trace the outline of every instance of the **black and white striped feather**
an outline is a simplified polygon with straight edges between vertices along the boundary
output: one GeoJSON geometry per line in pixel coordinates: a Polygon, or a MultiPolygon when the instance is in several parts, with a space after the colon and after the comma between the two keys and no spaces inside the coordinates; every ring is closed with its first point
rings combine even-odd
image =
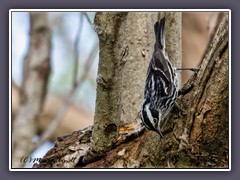
{"type": "Polygon", "coordinates": [[[154,28],[156,41],[154,47],[154,52],[148,68],[146,81],[145,85],[144,96],[144,101],[142,107],[142,120],[146,127],[151,130],[158,132],[158,134],[162,136],[162,135],[159,129],[160,127],[161,116],[169,109],[173,106],[176,100],[177,94],[177,90],[178,80],[173,67],[168,58],[168,56],[165,50],[165,17],[160,20],[160,22],[155,22],[154,28]]]}

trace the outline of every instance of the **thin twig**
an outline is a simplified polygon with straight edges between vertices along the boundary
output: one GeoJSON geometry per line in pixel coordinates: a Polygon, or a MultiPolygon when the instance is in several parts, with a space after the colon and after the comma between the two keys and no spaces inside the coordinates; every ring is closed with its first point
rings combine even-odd
{"type": "Polygon", "coordinates": [[[83,14],[87,19],[87,20],[91,26],[93,24],[88,14],[86,13],[88,12],[82,12],[83,14]]]}
{"type": "Polygon", "coordinates": [[[176,68],[176,70],[189,70],[194,72],[198,70],[198,68],[176,68]]]}
{"type": "Polygon", "coordinates": [[[46,140],[48,140],[55,131],[57,127],[63,116],[74,99],[74,96],[76,92],[80,90],[84,81],[87,77],[92,64],[95,56],[97,52],[97,47],[98,43],[95,43],[95,44],[91,52],[88,57],[84,66],[84,70],[82,75],[79,80],[76,87],[71,90],[64,103],[62,107],[60,108],[55,117],[49,126],[42,135],[39,141],[34,147],[32,151],[32,152],[37,148],[43,144],[46,140]]]}
{"type": "Polygon", "coordinates": [[[79,53],[80,55],[79,48],[79,43],[82,32],[83,19],[83,15],[80,13],[79,21],[79,25],[75,40],[74,45],[74,50],[75,54],[74,52],[75,56],[74,59],[73,80],[73,87],[74,89],[77,85],[78,67],[79,69],[79,53]]]}

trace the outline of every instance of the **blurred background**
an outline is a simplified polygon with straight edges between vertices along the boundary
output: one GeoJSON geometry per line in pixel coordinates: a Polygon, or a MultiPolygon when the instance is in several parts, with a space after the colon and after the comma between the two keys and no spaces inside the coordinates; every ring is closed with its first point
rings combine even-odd
{"type": "MultiPolygon", "coordinates": [[[[76,67],[75,59],[77,54],[78,67],[77,78],[81,77],[85,67],[86,62],[91,58],[93,59],[88,74],[81,87],[76,92],[73,102],[69,106],[67,110],[50,139],[33,152],[32,157],[42,157],[49,149],[53,147],[53,143],[58,137],[86,127],[92,124],[94,115],[96,92],[96,80],[98,64],[98,38],[93,27],[95,12],[48,12],[48,22],[52,31],[51,68],[50,78],[48,82],[48,92],[45,101],[43,111],[40,116],[40,131],[44,132],[56,115],[58,111],[62,106],[69,93],[73,87],[74,71],[76,67]]],[[[183,36],[182,40],[183,54],[183,67],[197,67],[201,60],[208,44],[217,22],[219,15],[217,12],[184,12],[182,18],[183,29],[182,30],[183,36]]],[[[14,121],[17,112],[19,108],[19,95],[23,77],[23,62],[29,47],[30,38],[29,34],[30,28],[30,17],[28,12],[12,12],[12,121],[14,121]]],[[[187,71],[182,73],[182,81],[183,85],[193,73],[187,71]]],[[[25,167],[32,167],[32,163],[26,163],[25,167]]],[[[35,139],[40,138],[36,136],[35,139]]]]}

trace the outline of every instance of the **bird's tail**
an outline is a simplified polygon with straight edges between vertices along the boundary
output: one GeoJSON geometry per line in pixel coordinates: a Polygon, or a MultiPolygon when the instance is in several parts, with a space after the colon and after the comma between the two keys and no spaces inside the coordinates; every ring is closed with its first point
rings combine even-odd
{"type": "Polygon", "coordinates": [[[165,17],[161,18],[160,22],[156,22],[154,26],[155,35],[156,39],[156,43],[160,46],[161,49],[164,49],[165,47],[165,31],[164,33],[165,29],[165,17]]]}

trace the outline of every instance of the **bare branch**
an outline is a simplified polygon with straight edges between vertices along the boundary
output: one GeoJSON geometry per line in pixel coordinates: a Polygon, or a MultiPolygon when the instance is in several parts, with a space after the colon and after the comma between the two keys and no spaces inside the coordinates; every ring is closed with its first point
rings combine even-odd
{"type": "Polygon", "coordinates": [[[83,20],[83,16],[80,12],[79,22],[78,29],[76,35],[76,36],[74,44],[74,59],[73,80],[73,88],[75,88],[76,87],[78,82],[77,81],[79,64],[79,56],[80,52],[79,47],[79,43],[82,32],[83,20]]]}
{"type": "Polygon", "coordinates": [[[92,25],[93,25],[93,24],[87,12],[82,12],[85,17],[86,17],[89,24],[92,25]]]}
{"type": "Polygon", "coordinates": [[[13,135],[13,167],[22,167],[20,160],[21,158],[30,154],[33,144],[32,139],[37,133],[37,123],[45,98],[47,90],[47,84],[50,71],[50,62],[51,40],[51,32],[47,22],[47,13],[36,13],[32,12],[30,15],[30,46],[26,57],[24,63],[24,68],[23,83],[21,88],[20,105],[14,124],[13,135]]]}
{"type": "Polygon", "coordinates": [[[45,141],[49,139],[54,132],[56,130],[57,126],[62,119],[63,116],[74,99],[75,93],[81,89],[83,83],[87,77],[92,64],[95,56],[97,52],[97,46],[98,44],[96,43],[93,48],[91,52],[88,57],[84,66],[84,70],[82,75],[77,83],[77,86],[72,89],[66,99],[62,107],[60,108],[55,117],[51,123],[48,128],[42,135],[39,141],[34,147],[32,151],[42,145],[45,141]]]}

